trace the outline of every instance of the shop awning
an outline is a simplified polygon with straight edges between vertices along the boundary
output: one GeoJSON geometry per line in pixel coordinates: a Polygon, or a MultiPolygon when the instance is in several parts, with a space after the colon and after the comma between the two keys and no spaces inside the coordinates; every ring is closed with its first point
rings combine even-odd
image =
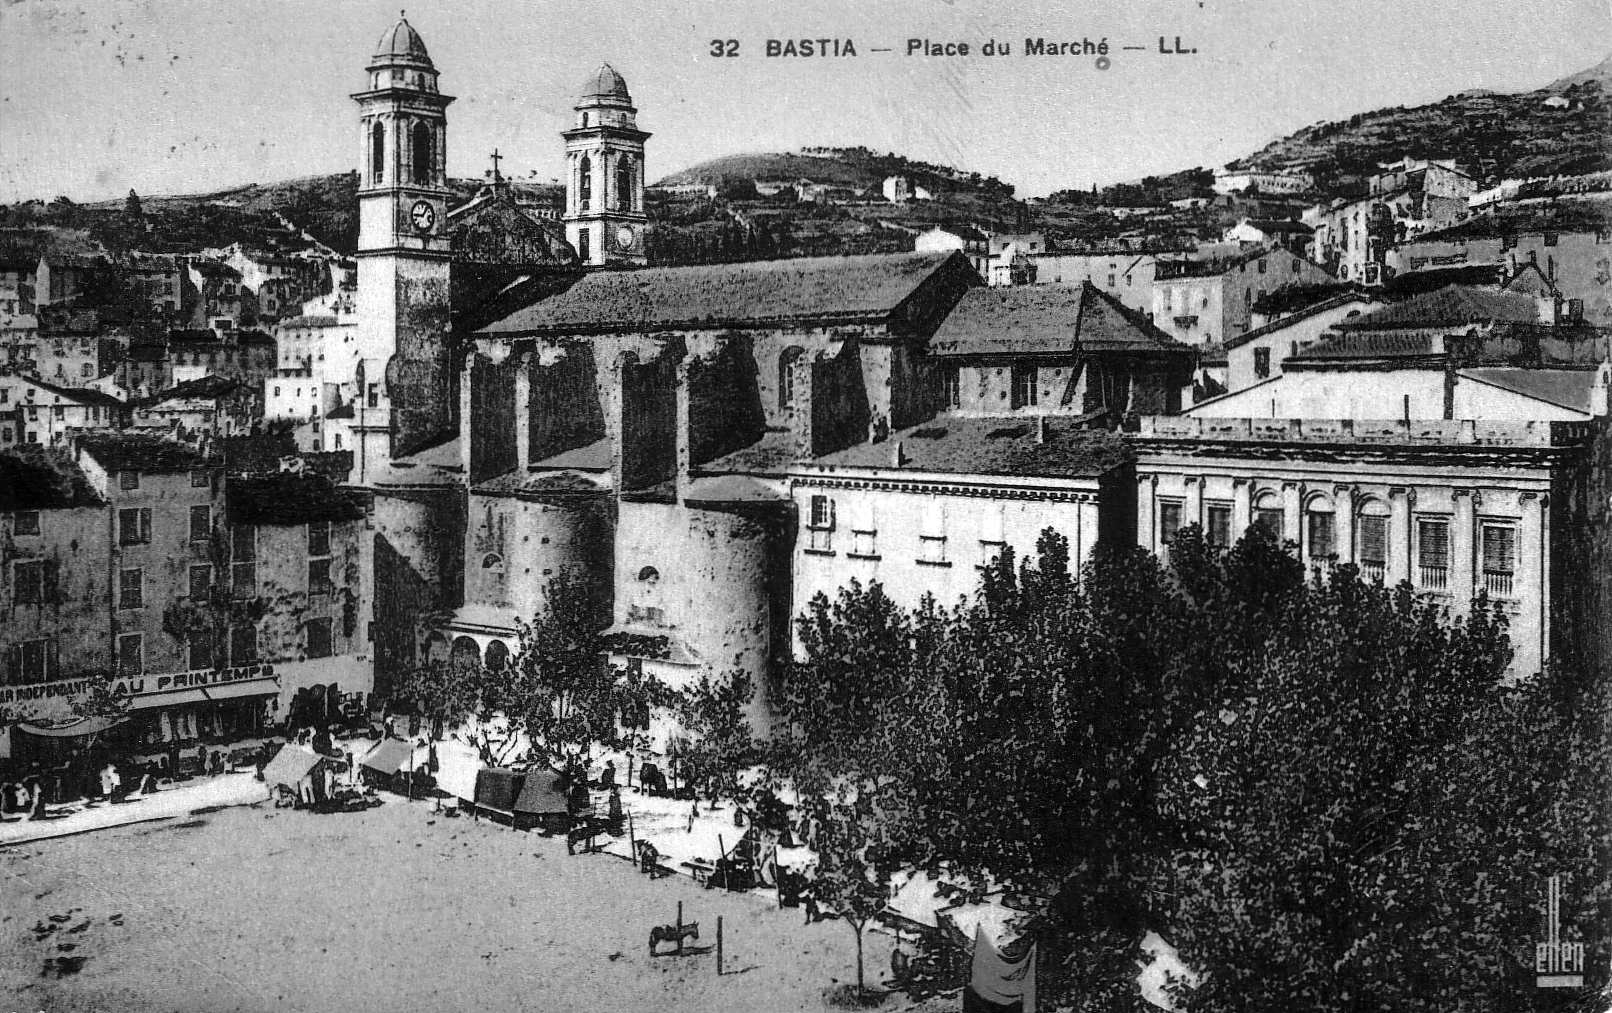
{"type": "Polygon", "coordinates": [[[129,707],[133,710],[147,710],[155,708],[176,706],[207,702],[209,698],[202,688],[186,688],[164,692],[147,694],[131,697],[129,707]]]}
{"type": "Polygon", "coordinates": [[[202,690],[210,700],[220,700],[252,696],[277,695],[280,690],[277,678],[250,680],[207,686],[202,690]]]}
{"type": "Polygon", "coordinates": [[[56,726],[39,725],[24,721],[16,724],[15,729],[31,735],[43,737],[81,737],[102,732],[123,722],[127,718],[111,716],[91,716],[67,724],[56,726]]]}
{"type": "MultiPolygon", "coordinates": [[[[382,739],[360,761],[361,767],[384,775],[391,775],[411,763],[412,746],[409,742],[399,739],[382,739]]],[[[422,751],[422,758],[426,754],[422,751]]]]}
{"type": "Polygon", "coordinates": [[[326,758],[310,750],[298,746],[287,744],[280,749],[265,767],[263,777],[264,784],[272,788],[278,784],[285,784],[294,787],[305,777],[317,768],[326,758]]]}

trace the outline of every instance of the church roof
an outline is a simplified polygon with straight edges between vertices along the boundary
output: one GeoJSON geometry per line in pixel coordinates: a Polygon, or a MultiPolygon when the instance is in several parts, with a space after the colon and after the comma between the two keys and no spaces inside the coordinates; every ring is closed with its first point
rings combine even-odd
{"type": "Polygon", "coordinates": [[[601,65],[584,83],[578,101],[578,107],[597,104],[603,101],[609,101],[630,104],[631,98],[625,81],[619,73],[606,63],[601,65]]]}
{"type": "Polygon", "coordinates": [[[417,31],[405,19],[400,17],[399,21],[384,33],[377,45],[374,58],[377,62],[395,59],[402,59],[431,65],[431,61],[423,41],[417,31]]]}
{"type": "Polygon", "coordinates": [[[797,465],[796,469],[871,469],[921,473],[1063,478],[1098,478],[1129,460],[1129,452],[1122,438],[1104,430],[1087,428],[1085,418],[1025,418],[941,416],[916,426],[892,433],[888,441],[859,444],[797,465]],[[899,467],[893,460],[898,443],[903,458],[899,467]]]}
{"type": "Polygon", "coordinates": [[[945,357],[966,356],[1075,354],[1080,351],[1125,352],[1176,352],[1189,355],[1190,349],[1162,333],[1144,318],[1127,313],[1119,303],[1086,282],[1078,286],[1053,285],[976,288],[966,293],[932,337],[928,345],[933,354],[945,357]]]}
{"type": "Polygon", "coordinates": [[[954,255],[967,268],[960,255],[948,251],[809,258],[589,273],[567,290],[519,310],[482,329],[483,334],[582,334],[683,327],[697,329],[747,325],[764,326],[798,321],[831,322],[885,320],[937,275],[954,255]]]}

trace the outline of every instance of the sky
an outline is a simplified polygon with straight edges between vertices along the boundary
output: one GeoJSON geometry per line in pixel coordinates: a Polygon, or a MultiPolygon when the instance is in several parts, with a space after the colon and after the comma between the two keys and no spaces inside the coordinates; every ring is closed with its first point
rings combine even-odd
{"type": "MultiPolygon", "coordinates": [[[[623,73],[647,131],[651,180],[717,155],[858,144],[1001,177],[1026,197],[1229,161],[1300,127],[1386,106],[1422,104],[1470,88],[1525,91],[1598,63],[1612,50],[1612,5],[1606,0],[1058,0],[1034,6],[987,0],[801,0],[785,5],[749,0],[407,0],[407,17],[421,34],[454,102],[449,109],[449,174],[483,176],[497,147],[505,174],[547,181],[561,172],[564,130],[582,81],[604,60],[623,73]],[[767,58],[767,39],[852,39],[855,57],[767,58]],[[1093,56],[1024,56],[1025,37],[1109,44],[1107,68],[1093,56]],[[908,39],[971,44],[967,57],[907,55],[908,39]],[[738,40],[738,56],[711,56],[714,39],[738,40]],[[1009,56],[979,55],[991,39],[1012,47],[1009,56]]],[[[352,169],[358,158],[356,92],[377,39],[399,16],[397,4],[358,0],[0,0],[0,201],[189,193],[352,169]]]]}

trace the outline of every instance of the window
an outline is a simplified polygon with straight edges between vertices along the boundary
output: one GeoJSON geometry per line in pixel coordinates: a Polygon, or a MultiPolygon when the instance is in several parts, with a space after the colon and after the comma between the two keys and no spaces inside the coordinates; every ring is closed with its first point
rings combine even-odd
{"type": "Polygon", "coordinates": [[[1324,500],[1313,501],[1306,513],[1305,548],[1310,561],[1321,561],[1334,559],[1336,555],[1335,532],[1335,520],[1331,505],[1324,500]]]}
{"type": "Polygon", "coordinates": [[[943,391],[945,408],[954,409],[960,408],[960,367],[953,365],[945,365],[943,369],[943,391]]]}
{"type": "Polygon", "coordinates": [[[1417,582],[1419,586],[1431,590],[1445,590],[1448,584],[1449,550],[1449,524],[1445,519],[1418,519],[1417,528],[1417,557],[1418,567],[1417,582]]]}
{"type": "Polygon", "coordinates": [[[305,625],[306,633],[306,657],[311,659],[329,657],[332,653],[331,631],[332,621],[328,618],[309,620],[305,625]]]}
{"type": "Polygon", "coordinates": [[[150,543],[151,510],[147,508],[129,508],[119,510],[119,545],[132,545],[150,543]]]}
{"type": "Polygon", "coordinates": [[[376,409],[379,405],[379,383],[369,383],[367,386],[367,407],[376,409]]]}
{"type": "Polygon", "coordinates": [[[211,532],[211,516],[210,507],[206,505],[199,505],[190,507],[189,520],[189,539],[194,542],[208,540],[211,532]]]}
{"type": "Polygon", "coordinates": [[[274,388],[274,397],[281,397],[281,387],[277,385],[274,388]]]}
{"type": "Polygon", "coordinates": [[[778,370],[778,399],[780,408],[788,408],[794,404],[795,392],[794,388],[796,364],[803,354],[803,349],[792,347],[780,354],[778,370]]]}
{"type": "Polygon", "coordinates": [[[257,660],[257,632],[254,625],[230,627],[229,636],[230,664],[239,666],[252,663],[257,660]]]}
{"type": "Polygon", "coordinates": [[[143,570],[139,568],[125,568],[120,571],[119,592],[119,609],[138,609],[143,608],[143,570]]]}
{"type": "MultiPolygon", "coordinates": [[[[591,206],[592,186],[592,174],[591,159],[585,155],[581,159],[579,165],[579,184],[578,188],[579,210],[589,210],[591,206]]],[[[581,233],[582,238],[586,236],[585,228],[581,233]]],[[[587,240],[583,238],[579,241],[585,245],[587,240]]],[[[578,253],[582,255],[582,249],[580,245],[578,253]]]]}
{"type": "Polygon", "coordinates": [[[191,473],[191,488],[206,488],[210,486],[210,476],[208,472],[204,470],[193,470],[191,473]]]}
{"type": "Polygon", "coordinates": [[[633,166],[630,159],[622,158],[616,172],[616,203],[618,208],[626,210],[633,210],[634,184],[633,166]]]}
{"type": "Polygon", "coordinates": [[[1558,234],[1554,232],[1545,232],[1543,239],[1543,245],[1547,247],[1553,247],[1558,245],[1558,234]]]}
{"type": "Polygon", "coordinates": [[[94,373],[94,367],[92,363],[86,362],[81,365],[81,376],[85,378],[93,377],[94,373]]]}
{"type": "Polygon", "coordinates": [[[138,490],[140,487],[140,476],[138,471],[124,470],[119,473],[119,488],[122,490],[138,490]]]}
{"type": "Polygon", "coordinates": [[[1160,500],[1158,506],[1158,543],[1164,546],[1169,546],[1182,525],[1182,517],[1183,505],[1180,500],[1160,500]]]}
{"type": "Polygon", "coordinates": [[[853,530],[851,554],[859,556],[872,557],[877,555],[876,532],[872,531],[853,530]]]}
{"type": "Polygon", "coordinates": [[[13,516],[13,536],[40,535],[40,513],[36,511],[18,511],[13,516]]]}
{"type": "Polygon", "coordinates": [[[60,404],[52,406],[52,417],[56,419],[64,419],[64,407],[60,404]]]}
{"type": "Polygon", "coordinates": [[[189,568],[189,597],[194,601],[199,601],[208,597],[211,587],[211,567],[207,565],[194,565],[189,568]]]}
{"type": "Polygon", "coordinates": [[[326,556],[330,554],[329,540],[330,536],[330,526],[329,521],[315,521],[308,524],[308,554],[313,557],[326,556]]]}
{"type": "Polygon", "coordinates": [[[1259,273],[1263,274],[1267,273],[1267,263],[1264,259],[1258,260],[1258,269],[1259,273]]]}
{"type": "Polygon", "coordinates": [[[15,562],[13,566],[13,600],[17,603],[42,604],[55,599],[55,582],[56,568],[53,561],[32,560],[15,562]]]}
{"type": "Polygon", "coordinates": [[[425,123],[417,123],[413,129],[411,138],[412,176],[414,182],[420,184],[429,184],[432,180],[432,170],[434,162],[434,147],[432,131],[425,123]]]}
{"type": "Polygon", "coordinates": [[[808,550],[823,552],[832,551],[832,533],[834,525],[834,502],[826,496],[812,495],[809,502],[808,527],[808,550]]]}
{"type": "Polygon", "coordinates": [[[383,123],[377,121],[373,126],[371,133],[371,183],[382,183],[384,176],[385,154],[385,131],[383,123]]]}
{"type": "Polygon", "coordinates": [[[11,648],[12,661],[9,682],[16,684],[28,684],[48,681],[54,668],[54,643],[46,639],[19,642],[11,648]]]}
{"type": "Polygon", "coordinates": [[[1492,598],[1511,598],[1514,594],[1514,580],[1516,563],[1515,544],[1516,528],[1511,524],[1484,523],[1481,528],[1482,571],[1483,589],[1492,598]]]}
{"type": "Polygon", "coordinates": [[[949,565],[946,556],[946,544],[945,513],[943,503],[938,499],[932,499],[925,506],[920,528],[918,562],[930,565],[949,565]]]}
{"type": "Polygon", "coordinates": [[[1388,518],[1385,506],[1376,501],[1370,501],[1363,507],[1357,523],[1357,541],[1356,558],[1363,577],[1380,581],[1385,578],[1387,549],[1387,528],[1388,518]]]}
{"type": "Polygon", "coordinates": [[[327,559],[310,560],[308,564],[308,590],[310,594],[327,593],[333,590],[333,584],[331,578],[331,560],[327,559]]]}
{"type": "Polygon", "coordinates": [[[1502,234],[1502,249],[1508,250],[1516,247],[1518,241],[1515,233],[1507,232],[1502,234]]]}
{"type": "Polygon", "coordinates": [[[1262,379],[1269,377],[1271,369],[1271,350],[1267,347],[1253,349],[1255,376],[1262,379]]]}
{"type": "Polygon", "coordinates": [[[1282,541],[1285,537],[1284,510],[1275,496],[1268,494],[1259,500],[1254,509],[1253,523],[1263,527],[1272,534],[1277,541],[1282,541]]]}
{"type": "Polygon", "coordinates": [[[187,643],[188,669],[193,670],[211,669],[214,665],[213,637],[210,629],[191,630],[187,643]]]}
{"type": "Polygon", "coordinates": [[[141,675],[144,671],[143,652],[143,633],[120,634],[117,641],[118,656],[117,661],[118,674],[125,676],[141,675]]]}
{"type": "Polygon", "coordinates": [[[1015,365],[1011,369],[1011,407],[1016,409],[1037,405],[1036,367],[1015,365]]]}
{"type": "Polygon", "coordinates": [[[1206,536],[1209,546],[1218,549],[1225,549],[1231,545],[1232,507],[1228,503],[1208,503],[1206,507],[1206,536]]]}

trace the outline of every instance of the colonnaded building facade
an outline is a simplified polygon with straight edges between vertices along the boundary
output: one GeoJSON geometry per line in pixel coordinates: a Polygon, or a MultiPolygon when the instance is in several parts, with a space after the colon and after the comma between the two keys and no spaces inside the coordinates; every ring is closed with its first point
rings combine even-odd
{"type": "Polygon", "coordinates": [[[779,663],[792,651],[791,621],[814,594],[874,579],[907,604],[930,592],[946,602],[973,592],[979,568],[1008,546],[1029,550],[1048,526],[1067,535],[1078,563],[1104,542],[1160,548],[1187,522],[1227,541],[1256,520],[1276,526],[1314,563],[1358,562],[1367,574],[1447,596],[1457,612],[1473,587],[1508,601],[1518,645],[1513,671],[1524,675],[1606,615],[1607,513],[1605,410],[1581,425],[1482,426],[1451,418],[1430,426],[1179,418],[1196,353],[1091,284],[989,289],[962,253],[930,252],[679,267],[645,267],[645,142],[625,79],[606,65],[587,79],[564,137],[567,189],[563,222],[529,216],[496,184],[469,205],[450,209],[444,172],[449,102],[419,33],[402,20],[384,35],[360,93],[359,398],[353,417],[354,483],[373,495],[373,641],[377,692],[409,665],[453,658],[503,665],[518,648],[517,622],[542,612],[547,584],[561,573],[579,578],[610,616],[611,662],[679,683],[744,668],[760,688],[752,712],[764,729],[779,663]],[[1551,619],[1570,600],[1573,622],[1551,619]]]}

